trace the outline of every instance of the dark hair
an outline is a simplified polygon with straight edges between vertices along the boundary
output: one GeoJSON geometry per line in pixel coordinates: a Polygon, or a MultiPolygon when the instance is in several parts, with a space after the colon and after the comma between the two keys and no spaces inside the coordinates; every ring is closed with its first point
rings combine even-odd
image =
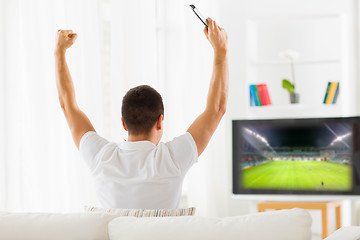
{"type": "Polygon", "coordinates": [[[162,98],[160,94],[156,90],[151,87],[147,85],[143,85],[132,88],[128,91],[123,98],[121,111],[122,115],[125,125],[128,130],[130,134],[136,135],[143,134],[148,134],[153,127],[160,116],[164,114],[164,108],[162,98]]]}

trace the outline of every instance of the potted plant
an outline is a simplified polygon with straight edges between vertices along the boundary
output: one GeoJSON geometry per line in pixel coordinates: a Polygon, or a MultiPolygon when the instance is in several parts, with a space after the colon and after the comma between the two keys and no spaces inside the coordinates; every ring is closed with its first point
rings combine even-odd
{"type": "Polygon", "coordinates": [[[296,51],[289,49],[279,53],[281,54],[278,55],[282,58],[288,59],[290,62],[291,74],[292,78],[292,82],[287,79],[283,79],[282,82],[282,87],[287,90],[288,90],[290,96],[290,100],[291,104],[294,104],[299,103],[299,94],[295,92],[296,83],[295,78],[294,61],[298,58],[298,54],[296,51]]]}

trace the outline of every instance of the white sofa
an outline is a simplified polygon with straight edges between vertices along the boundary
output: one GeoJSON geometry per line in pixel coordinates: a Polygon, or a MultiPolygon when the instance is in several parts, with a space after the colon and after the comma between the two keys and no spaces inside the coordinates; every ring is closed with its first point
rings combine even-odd
{"type": "MultiPolygon", "coordinates": [[[[63,214],[41,213],[12,213],[0,212],[0,240],[7,240],[109,240],[118,240],[122,239],[129,240],[151,239],[164,240],[172,239],[176,240],[180,239],[195,240],[203,239],[212,240],[226,239],[230,240],[237,239],[255,240],[259,239],[276,240],[311,240],[311,218],[305,210],[297,209],[267,212],[249,215],[223,218],[199,217],[175,217],[151,218],[118,217],[114,215],[95,213],[81,213],[63,214]]],[[[333,238],[330,240],[343,239],[345,238],[333,238]]]]}
{"type": "Polygon", "coordinates": [[[326,240],[360,240],[360,227],[358,226],[351,226],[349,227],[343,227],[338,230],[330,236],[325,239],[326,240]]]}

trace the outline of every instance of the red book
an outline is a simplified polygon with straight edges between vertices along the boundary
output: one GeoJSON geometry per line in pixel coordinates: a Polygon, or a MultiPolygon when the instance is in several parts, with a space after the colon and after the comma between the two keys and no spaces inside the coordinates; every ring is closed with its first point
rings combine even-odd
{"type": "Polygon", "coordinates": [[[265,84],[261,84],[257,85],[257,86],[260,97],[261,103],[263,106],[270,105],[271,105],[271,102],[267,87],[267,85],[265,84]]]}

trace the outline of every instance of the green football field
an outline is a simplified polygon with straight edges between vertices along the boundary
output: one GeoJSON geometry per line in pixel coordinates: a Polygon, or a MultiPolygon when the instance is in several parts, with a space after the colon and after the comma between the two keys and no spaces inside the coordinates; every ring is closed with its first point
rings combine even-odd
{"type": "Polygon", "coordinates": [[[351,168],[346,165],[336,163],[320,161],[272,161],[260,165],[245,169],[243,169],[243,187],[249,189],[273,189],[296,190],[323,190],[346,191],[351,190],[351,168]]]}

